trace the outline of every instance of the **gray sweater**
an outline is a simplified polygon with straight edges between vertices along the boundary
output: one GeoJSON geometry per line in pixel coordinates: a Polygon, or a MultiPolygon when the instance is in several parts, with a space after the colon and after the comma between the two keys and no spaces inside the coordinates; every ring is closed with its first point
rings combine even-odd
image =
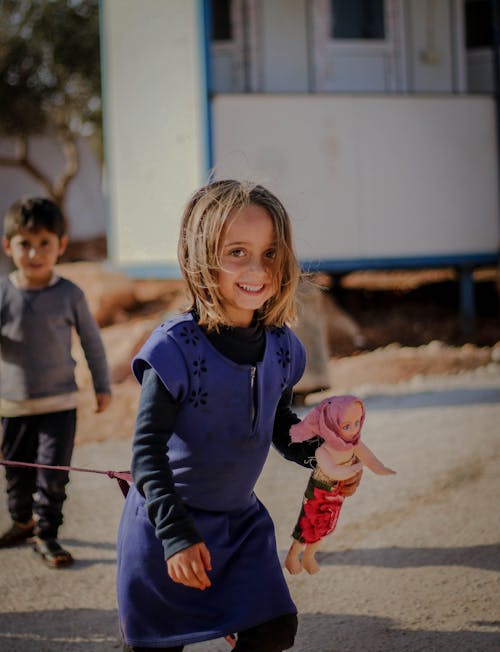
{"type": "Polygon", "coordinates": [[[76,363],[71,355],[72,327],[78,333],[93,380],[95,393],[110,393],[110,381],[104,348],[97,323],[90,312],[83,291],[71,281],[60,277],[54,284],[38,290],[22,290],[15,287],[7,277],[0,281],[0,396],[11,401],[20,401],[64,394],[77,390],[74,371],[76,363]]]}

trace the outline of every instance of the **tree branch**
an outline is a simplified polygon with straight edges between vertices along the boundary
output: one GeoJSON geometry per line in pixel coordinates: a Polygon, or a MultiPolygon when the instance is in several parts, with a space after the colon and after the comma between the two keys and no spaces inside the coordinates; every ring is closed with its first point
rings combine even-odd
{"type": "Polygon", "coordinates": [[[0,156],[0,166],[19,167],[23,169],[33,178],[42,185],[52,199],[62,208],[64,203],[66,192],[69,184],[79,171],[79,158],[77,146],[74,139],[66,134],[62,139],[62,146],[65,163],[65,167],[58,181],[52,182],[48,176],[29,159],[29,142],[27,138],[20,137],[16,142],[16,155],[12,156],[0,156]]]}
{"type": "Polygon", "coordinates": [[[4,166],[19,167],[23,168],[26,172],[42,185],[51,197],[55,198],[53,185],[51,181],[29,158],[28,138],[19,138],[17,141],[17,156],[7,157],[0,157],[0,165],[4,166]]]}
{"type": "Polygon", "coordinates": [[[65,168],[61,176],[53,186],[54,196],[58,198],[59,204],[63,204],[65,195],[69,184],[79,171],[79,158],[77,146],[75,140],[70,136],[66,135],[63,139],[62,147],[65,160],[65,168]]]}

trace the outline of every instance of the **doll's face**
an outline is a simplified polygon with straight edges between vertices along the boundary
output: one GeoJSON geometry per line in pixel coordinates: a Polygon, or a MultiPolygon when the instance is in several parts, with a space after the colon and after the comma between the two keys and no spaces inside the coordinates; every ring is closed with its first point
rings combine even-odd
{"type": "Polygon", "coordinates": [[[344,440],[349,441],[354,438],[358,434],[360,430],[363,411],[360,402],[354,402],[346,408],[342,416],[341,427],[342,436],[344,440]]]}

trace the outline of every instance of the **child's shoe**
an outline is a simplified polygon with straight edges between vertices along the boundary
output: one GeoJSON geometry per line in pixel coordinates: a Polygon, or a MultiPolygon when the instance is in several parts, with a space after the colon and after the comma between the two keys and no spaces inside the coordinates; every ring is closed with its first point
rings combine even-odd
{"type": "Polygon", "coordinates": [[[73,564],[74,560],[71,554],[61,546],[56,539],[42,539],[38,536],[34,538],[33,547],[34,552],[41,557],[46,564],[52,568],[59,568],[66,567],[73,564]]]}
{"type": "Polygon", "coordinates": [[[34,534],[34,522],[32,518],[28,523],[13,522],[12,526],[0,536],[0,548],[5,548],[15,546],[24,542],[28,539],[32,538],[34,534]]]}

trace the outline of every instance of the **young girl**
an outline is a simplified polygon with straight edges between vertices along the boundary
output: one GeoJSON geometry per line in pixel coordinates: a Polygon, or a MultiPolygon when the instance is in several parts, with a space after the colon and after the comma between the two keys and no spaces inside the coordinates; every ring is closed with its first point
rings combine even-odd
{"type": "MultiPolygon", "coordinates": [[[[294,318],[299,269],[293,250],[289,217],[279,200],[263,187],[230,180],[212,182],[194,194],[183,213],[179,243],[179,261],[192,301],[189,311],[158,327],[133,362],[133,371],[142,386],[133,444],[132,472],[134,484],[127,496],[119,529],[117,584],[120,622],[125,651],[164,650],[181,651],[185,645],[238,633],[236,652],[277,652],[292,647],[297,626],[296,610],[279,564],[272,520],[253,492],[272,441],[285,457],[305,466],[313,458],[317,443],[290,444],[289,428],[299,421],[291,410],[292,388],[301,377],[305,364],[304,348],[286,324],[294,318]]],[[[359,477],[344,489],[349,496],[359,482],[359,477]]]]}

